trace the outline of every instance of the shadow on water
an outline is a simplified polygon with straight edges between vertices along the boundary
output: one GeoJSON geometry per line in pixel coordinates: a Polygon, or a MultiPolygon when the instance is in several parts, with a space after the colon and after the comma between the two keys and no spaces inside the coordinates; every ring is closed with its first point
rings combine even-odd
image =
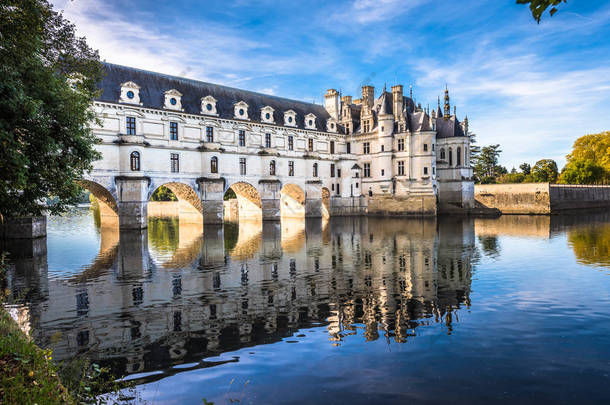
{"type": "Polygon", "coordinates": [[[100,254],[90,263],[83,263],[82,272],[64,277],[49,277],[45,239],[32,245],[8,246],[12,263],[7,285],[21,306],[21,323],[28,325],[37,344],[53,349],[54,359],[63,360],[85,353],[95,362],[112,368],[115,375],[131,375],[139,383],[158,380],[180,372],[211,367],[238,360],[209,361],[205,358],[246,347],[277,342],[305,328],[325,326],[329,346],[347,344],[359,331],[368,342],[380,340],[402,344],[416,338],[419,326],[435,323],[452,335],[462,309],[471,307],[472,276],[480,255],[475,236],[483,254],[493,257],[502,254],[497,238],[502,235],[547,238],[567,233],[568,243],[582,264],[610,265],[610,218],[607,212],[590,216],[568,217],[503,217],[492,219],[395,220],[366,218],[333,218],[329,221],[287,221],[280,223],[241,223],[207,228],[182,226],[175,218],[150,219],[148,230],[116,233],[101,229],[100,254]]]}

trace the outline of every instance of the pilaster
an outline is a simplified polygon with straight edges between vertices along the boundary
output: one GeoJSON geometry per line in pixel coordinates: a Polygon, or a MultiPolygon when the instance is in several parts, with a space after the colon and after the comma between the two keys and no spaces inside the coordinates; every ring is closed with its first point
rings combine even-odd
{"type": "Polygon", "coordinates": [[[219,225],[223,223],[224,210],[223,206],[224,188],[225,182],[224,178],[208,178],[202,177],[196,180],[200,186],[203,221],[204,224],[214,224],[219,225]]]}
{"type": "Polygon", "coordinates": [[[115,178],[118,198],[119,229],[143,229],[147,228],[147,218],[148,190],[150,183],[150,177],[135,177],[119,176],[115,178]]]}

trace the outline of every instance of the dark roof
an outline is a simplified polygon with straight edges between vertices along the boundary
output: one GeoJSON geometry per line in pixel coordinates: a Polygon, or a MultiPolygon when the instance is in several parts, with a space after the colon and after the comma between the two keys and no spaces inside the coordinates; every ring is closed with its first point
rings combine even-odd
{"type": "Polygon", "coordinates": [[[465,135],[462,127],[459,122],[454,116],[449,117],[446,121],[444,117],[436,118],[436,124],[437,138],[460,137],[464,137],[465,135]]]}
{"type": "Polygon", "coordinates": [[[248,115],[251,122],[260,122],[262,107],[269,106],[274,109],[274,120],[277,125],[283,125],[285,111],[292,110],[297,113],[297,128],[304,129],[305,116],[312,113],[316,116],[316,127],[318,131],[326,132],[326,121],[330,116],[323,105],[315,104],[268,95],[190,79],[172,76],[104,62],[105,75],[99,85],[103,93],[96,100],[106,102],[117,103],[120,96],[121,84],[130,80],[140,86],[140,101],[145,108],[164,109],[164,93],[169,90],[175,89],[182,93],[181,103],[185,113],[201,115],[201,98],[210,95],[217,100],[216,108],[220,118],[234,119],[234,104],[240,101],[248,103],[248,115]]]}

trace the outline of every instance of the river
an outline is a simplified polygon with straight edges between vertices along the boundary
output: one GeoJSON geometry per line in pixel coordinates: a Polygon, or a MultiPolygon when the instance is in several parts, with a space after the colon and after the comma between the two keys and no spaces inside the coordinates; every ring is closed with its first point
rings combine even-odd
{"type": "Polygon", "coordinates": [[[20,321],[40,346],[52,349],[56,362],[85,355],[136,384],[136,398],[131,402],[155,404],[202,404],[204,399],[213,403],[284,404],[317,403],[333,404],[456,403],[609,403],[610,395],[610,212],[575,216],[506,216],[490,219],[439,218],[423,219],[332,218],[328,223],[317,220],[229,224],[219,227],[180,224],[177,218],[150,218],[148,231],[121,232],[100,226],[88,209],[78,209],[66,216],[48,218],[48,238],[10,248],[13,266],[8,279],[11,301],[16,304],[20,321]]]}

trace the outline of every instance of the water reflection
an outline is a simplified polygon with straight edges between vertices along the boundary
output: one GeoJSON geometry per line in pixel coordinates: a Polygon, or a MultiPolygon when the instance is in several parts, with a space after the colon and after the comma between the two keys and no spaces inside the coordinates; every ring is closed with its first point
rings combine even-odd
{"type": "Polygon", "coordinates": [[[24,301],[34,338],[39,344],[53,349],[55,358],[60,361],[84,352],[100,363],[110,365],[119,374],[165,370],[174,365],[196,361],[199,367],[211,366],[198,361],[204,357],[245,346],[276,341],[314,323],[327,325],[330,344],[340,344],[357,328],[364,328],[366,340],[387,339],[405,343],[421,323],[443,322],[451,333],[456,311],[463,305],[468,306],[474,244],[472,220],[443,221],[390,221],[361,218],[335,219],[331,221],[287,221],[280,223],[248,223],[206,228],[205,232],[168,218],[151,220],[148,231],[124,231],[120,233],[106,228],[100,230],[101,248],[93,263],[68,277],[48,277],[44,253],[16,267],[12,285],[15,298],[25,288],[31,292],[24,301]]]}
{"type": "Polygon", "coordinates": [[[186,370],[211,367],[237,360],[205,361],[211,356],[245,347],[276,342],[311,326],[325,326],[328,345],[344,346],[359,333],[368,341],[404,343],[417,338],[421,326],[436,324],[447,334],[453,334],[463,308],[470,308],[473,273],[480,251],[491,258],[502,254],[499,237],[552,238],[567,231],[567,242],[582,263],[610,265],[610,217],[605,213],[589,217],[503,217],[496,219],[387,220],[367,218],[334,218],[329,221],[287,220],[275,223],[245,222],[202,228],[196,224],[185,225],[172,218],[150,219],[148,231],[117,231],[111,228],[99,229],[99,253],[90,263],[62,276],[50,275],[45,240],[13,250],[12,259],[15,265],[8,278],[13,300],[21,303],[19,315],[23,324],[30,328],[36,342],[53,350],[54,358],[61,361],[86,352],[94,361],[111,366],[116,374],[159,373],[138,375],[141,382],[159,379],[186,370]]]}

